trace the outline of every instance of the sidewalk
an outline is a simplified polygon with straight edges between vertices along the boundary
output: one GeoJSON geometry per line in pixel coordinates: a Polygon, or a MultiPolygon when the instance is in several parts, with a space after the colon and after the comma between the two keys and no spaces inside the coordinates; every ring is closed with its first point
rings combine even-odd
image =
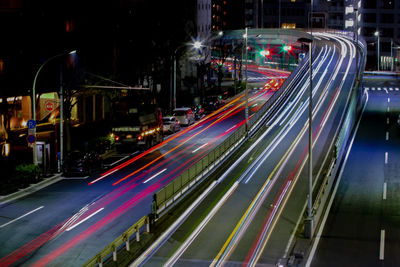
{"type": "MultiPolygon", "coordinates": [[[[19,190],[15,192],[5,195],[0,196],[0,205],[2,205],[26,196],[33,193],[38,191],[63,179],[62,173],[57,173],[52,176],[45,178],[41,181],[37,183],[33,184],[31,184],[27,187],[19,190]]],[[[116,153],[114,148],[106,152],[102,155],[104,160],[110,157],[111,157],[116,153]]]]}

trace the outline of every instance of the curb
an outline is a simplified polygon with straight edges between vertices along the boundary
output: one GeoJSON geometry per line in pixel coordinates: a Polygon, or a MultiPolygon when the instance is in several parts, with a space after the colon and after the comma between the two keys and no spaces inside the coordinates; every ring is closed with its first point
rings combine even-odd
{"type": "Polygon", "coordinates": [[[48,178],[44,178],[44,180],[36,184],[32,184],[28,187],[23,189],[20,189],[16,192],[4,196],[0,196],[0,205],[2,205],[33,193],[42,189],[48,186],[61,180],[62,178],[61,173],[60,173],[48,178]]]}

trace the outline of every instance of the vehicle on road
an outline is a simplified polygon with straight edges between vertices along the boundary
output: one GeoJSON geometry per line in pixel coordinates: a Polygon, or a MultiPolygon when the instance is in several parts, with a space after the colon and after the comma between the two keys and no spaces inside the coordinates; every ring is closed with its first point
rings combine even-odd
{"type": "Polygon", "coordinates": [[[192,109],[194,113],[195,120],[198,120],[204,117],[205,116],[205,112],[203,107],[201,105],[197,105],[197,106],[192,107],[192,109]]]}
{"type": "Polygon", "coordinates": [[[145,150],[163,141],[162,128],[162,114],[160,109],[156,106],[155,101],[149,92],[143,90],[143,92],[137,92],[135,89],[135,92],[129,92],[119,97],[113,105],[113,118],[112,135],[115,141],[116,150],[129,149],[138,149],[145,150]]]}
{"type": "Polygon", "coordinates": [[[210,113],[218,109],[225,104],[225,103],[221,96],[217,96],[215,95],[213,96],[207,96],[203,104],[204,108],[207,113],[210,113]]]}
{"type": "Polygon", "coordinates": [[[183,107],[181,108],[177,108],[173,110],[173,116],[177,118],[180,123],[180,125],[191,125],[195,120],[194,114],[191,108],[187,107],[183,107]]]}
{"type": "Polygon", "coordinates": [[[100,171],[104,168],[103,159],[101,155],[93,151],[86,153],[79,151],[73,151],[68,153],[65,158],[63,164],[63,175],[68,177],[69,176],[80,176],[91,175],[96,172],[100,171]]]}
{"type": "Polygon", "coordinates": [[[180,124],[180,122],[173,116],[165,116],[167,117],[163,117],[163,132],[166,133],[174,133],[180,130],[181,129],[180,124]]]}

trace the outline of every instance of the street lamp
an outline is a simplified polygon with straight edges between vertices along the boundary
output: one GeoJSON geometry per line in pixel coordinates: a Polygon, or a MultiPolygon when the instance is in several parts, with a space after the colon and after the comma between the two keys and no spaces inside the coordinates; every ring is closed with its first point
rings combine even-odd
{"type": "MultiPolygon", "coordinates": [[[[35,75],[33,83],[32,92],[32,110],[33,120],[37,121],[36,120],[36,83],[38,76],[40,72],[46,64],[56,58],[66,55],[71,54],[69,55],[76,54],[76,50],[74,50],[69,52],[65,53],[58,54],[46,60],[39,68],[35,75]]],[[[63,107],[62,90],[62,86],[61,84],[60,91],[60,156],[60,160],[62,160],[63,155],[63,151],[62,144],[63,146],[62,133],[62,123],[63,107]]],[[[33,164],[36,165],[38,164],[37,159],[37,155],[36,138],[33,144],[33,164]]],[[[36,136],[36,128],[34,128],[34,132],[35,138],[36,136]]]]}
{"type": "Polygon", "coordinates": [[[171,109],[171,113],[176,107],[176,73],[177,69],[176,64],[176,60],[177,56],[176,55],[178,51],[182,48],[192,45],[197,51],[199,49],[204,46],[203,45],[202,42],[198,41],[193,42],[195,43],[190,44],[186,44],[186,43],[177,47],[174,51],[173,56],[173,96],[171,96],[171,102],[173,98],[173,103],[170,103],[171,109]]]}
{"type": "Polygon", "coordinates": [[[380,55],[380,34],[378,30],[373,34],[376,36],[377,36],[377,69],[379,72],[380,68],[380,61],[379,63],[380,55]]]}
{"type": "Polygon", "coordinates": [[[310,238],[312,237],[313,227],[312,203],[312,43],[312,39],[304,38],[299,38],[298,41],[304,44],[308,44],[309,50],[309,107],[309,130],[308,128],[309,136],[308,153],[309,158],[308,165],[308,179],[309,183],[308,198],[308,216],[305,222],[305,237],[310,238]]]}
{"type": "Polygon", "coordinates": [[[245,75],[245,97],[246,101],[245,106],[245,112],[246,130],[246,135],[247,135],[249,130],[248,113],[248,88],[247,83],[248,85],[248,29],[246,26],[245,30],[245,34],[243,36],[245,40],[245,58],[246,62],[245,75]]]}
{"type": "Polygon", "coordinates": [[[355,23],[356,27],[355,29],[356,31],[355,35],[356,39],[356,82],[358,82],[358,55],[357,51],[358,43],[358,8],[354,8],[353,10],[357,13],[355,13],[356,15],[356,25],[355,23]]]}

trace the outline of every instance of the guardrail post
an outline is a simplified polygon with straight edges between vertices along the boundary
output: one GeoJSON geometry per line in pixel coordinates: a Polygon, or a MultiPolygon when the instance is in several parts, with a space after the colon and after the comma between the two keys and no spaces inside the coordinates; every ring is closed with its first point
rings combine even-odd
{"type": "Polygon", "coordinates": [[[128,251],[130,251],[130,247],[129,238],[127,234],[125,234],[124,233],[123,238],[125,242],[127,252],[128,251]]]}
{"type": "Polygon", "coordinates": [[[97,258],[97,262],[99,265],[99,267],[102,267],[103,265],[101,256],[99,255],[97,258]]]}
{"type": "Polygon", "coordinates": [[[116,262],[117,260],[117,251],[115,246],[111,247],[113,248],[113,261],[116,262]]]}
{"type": "Polygon", "coordinates": [[[146,217],[146,232],[149,233],[150,231],[150,221],[149,217],[146,217]]]}
{"type": "Polygon", "coordinates": [[[140,236],[139,229],[138,225],[135,230],[136,230],[136,241],[139,242],[140,240],[140,236]]]}

